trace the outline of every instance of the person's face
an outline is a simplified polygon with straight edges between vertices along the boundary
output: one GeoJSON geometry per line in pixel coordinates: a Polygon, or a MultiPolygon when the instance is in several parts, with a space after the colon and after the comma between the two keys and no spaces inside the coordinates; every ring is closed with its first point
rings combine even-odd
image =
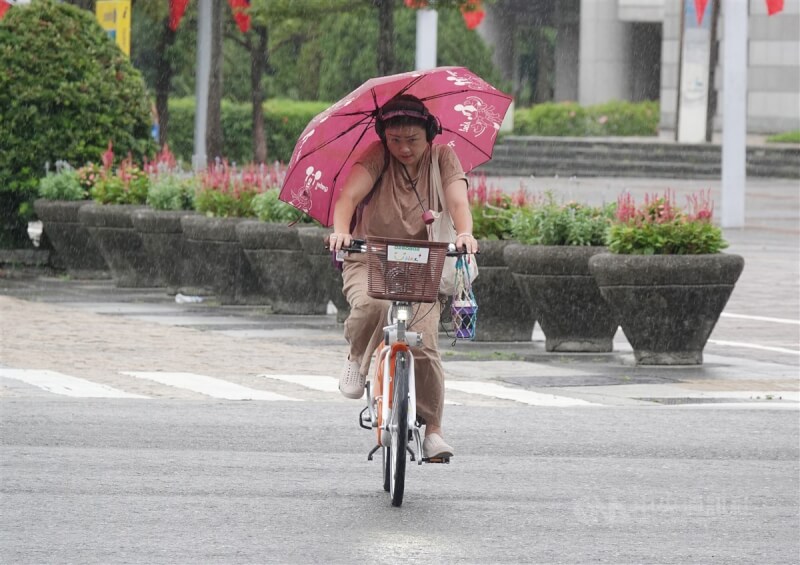
{"type": "Polygon", "coordinates": [[[385,130],[387,144],[390,154],[406,166],[416,166],[420,160],[428,144],[426,138],[425,130],[422,126],[410,125],[396,127],[390,127],[385,130]]]}

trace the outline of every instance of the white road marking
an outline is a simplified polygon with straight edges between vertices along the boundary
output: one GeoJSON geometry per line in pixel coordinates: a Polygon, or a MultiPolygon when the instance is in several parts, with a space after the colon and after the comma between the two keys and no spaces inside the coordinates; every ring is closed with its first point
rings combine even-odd
{"type": "Polygon", "coordinates": [[[758,321],[763,321],[777,323],[789,324],[796,325],[800,325],[800,320],[759,316],[726,313],[722,312],[721,317],[744,319],[758,321]]]}
{"type": "Polygon", "coordinates": [[[277,380],[294,384],[318,391],[327,392],[339,392],[338,387],[338,379],[329,376],[307,375],[284,375],[260,374],[259,377],[262,377],[277,380]]]}
{"type": "Polygon", "coordinates": [[[301,401],[298,399],[266,391],[253,389],[223,380],[202,375],[182,372],[151,372],[123,371],[122,374],[154,381],[169,386],[186,389],[215,398],[231,400],[258,400],[281,401],[301,401]]]}
{"type": "Polygon", "coordinates": [[[37,370],[0,368],[0,376],[21,381],[55,394],[72,397],[99,398],[115,398],[146,399],[150,397],[137,394],[128,393],[103,384],[96,383],[83,379],[70,376],[52,370],[37,370]]]}
{"type": "Polygon", "coordinates": [[[584,400],[535,392],[523,389],[507,387],[493,383],[478,381],[451,381],[445,381],[446,389],[510,400],[530,405],[563,407],[570,406],[581,406],[598,405],[584,400]]]}
{"type": "Polygon", "coordinates": [[[709,339],[708,342],[717,345],[740,348],[758,349],[759,350],[796,355],[800,356],[800,350],[795,350],[784,348],[765,346],[750,343],[719,340],[709,339]]]}

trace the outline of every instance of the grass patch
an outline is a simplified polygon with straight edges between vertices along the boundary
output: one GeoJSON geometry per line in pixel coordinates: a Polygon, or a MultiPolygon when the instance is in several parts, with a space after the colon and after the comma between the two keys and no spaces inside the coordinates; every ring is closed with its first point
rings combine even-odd
{"type": "Polygon", "coordinates": [[[800,130],[796,130],[787,132],[770,136],[767,138],[767,142],[772,143],[800,143],[800,130]]]}

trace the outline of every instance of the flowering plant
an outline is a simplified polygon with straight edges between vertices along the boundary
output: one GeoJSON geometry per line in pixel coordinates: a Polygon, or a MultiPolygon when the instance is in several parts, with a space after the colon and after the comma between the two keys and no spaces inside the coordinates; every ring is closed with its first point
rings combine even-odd
{"type": "Polygon", "coordinates": [[[210,216],[225,217],[254,217],[253,201],[256,196],[270,188],[280,185],[285,174],[285,168],[277,164],[273,167],[268,167],[264,165],[249,165],[240,169],[235,165],[230,165],[225,161],[220,161],[208,168],[199,178],[199,187],[195,196],[195,209],[210,216]]]}
{"type": "Polygon", "coordinates": [[[473,222],[473,234],[477,239],[492,240],[505,240],[511,238],[511,219],[517,209],[526,205],[528,198],[526,190],[522,187],[513,194],[504,193],[500,188],[488,185],[485,175],[476,175],[470,177],[470,187],[468,193],[473,222]]]}
{"type": "Polygon", "coordinates": [[[103,167],[90,190],[91,197],[100,204],[145,204],[149,186],[149,177],[138,165],[134,164],[131,154],[114,170],[113,166],[114,156],[111,142],[109,142],[108,150],[102,154],[103,167]]]}
{"type": "Polygon", "coordinates": [[[552,192],[548,191],[542,195],[535,197],[532,203],[519,209],[514,215],[511,222],[511,230],[514,238],[525,244],[536,245],[545,245],[600,246],[605,245],[605,235],[613,217],[615,205],[590,206],[573,201],[563,204],[557,202],[552,192]]]}
{"type": "Polygon", "coordinates": [[[728,245],[723,239],[721,229],[712,223],[713,203],[710,197],[710,190],[698,192],[687,197],[687,206],[682,208],[675,204],[675,196],[673,191],[668,190],[662,195],[646,195],[643,203],[638,206],[630,193],[624,193],[618,197],[616,217],[608,232],[607,244],[611,252],[621,254],[711,254],[719,252],[728,245]]]}

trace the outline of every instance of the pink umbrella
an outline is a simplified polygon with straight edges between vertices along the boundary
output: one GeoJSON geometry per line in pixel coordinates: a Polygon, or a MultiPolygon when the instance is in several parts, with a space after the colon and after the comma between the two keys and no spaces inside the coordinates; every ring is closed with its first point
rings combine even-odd
{"type": "Polygon", "coordinates": [[[491,159],[494,144],[501,124],[511,102],[511,97],[501,92],[464,67],[440,67],[434,69],[404,73],[371,79],[310,121],[296,144],[281,191],[280,199],[303,211],[327,226],[333,223],[333,206],[355,160],[367,146],[379,139],[374,128],[375,119],[380,107],[397,95],[410,94],[422,100],[430,111],[441,123],[442,133],[435,138],[434,143],[450,145],[458,156],[466,173],[491,159]]]}

